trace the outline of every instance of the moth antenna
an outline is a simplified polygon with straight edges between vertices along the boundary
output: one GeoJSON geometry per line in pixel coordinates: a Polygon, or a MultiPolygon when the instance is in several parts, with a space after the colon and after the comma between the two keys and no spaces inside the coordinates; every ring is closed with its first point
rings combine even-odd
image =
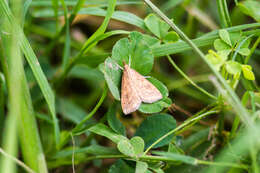
{"type": "Polygon", "coordinates": [[[131,67],[131,55],[129,55],[129,67],[131,67]]]}
{"type": "Polygon", "coordinates": [[[142,76],[145,78],[151,78],[151,76],[142,76]]]}
{"type": "MultiPolygon", "coordinates": [[[[118,64],[117,63],[117,67],[121,69],[122,70],[124,70],[124,68],[122,67],[118,64]]],[[[123,64],[124,64],[124,63],[123,62],[123,64]]]]}

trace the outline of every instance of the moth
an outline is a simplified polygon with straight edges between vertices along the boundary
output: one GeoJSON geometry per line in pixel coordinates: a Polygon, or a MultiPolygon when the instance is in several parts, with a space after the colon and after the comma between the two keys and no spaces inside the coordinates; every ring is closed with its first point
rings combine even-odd
{"type": "Polygon", "coordinates": [[[152,103],[157,101],[163,98],[162,95],[158,89],[143,76],[136,71],[132,69],[125,63],[124,62],[123,74],[121,84],[121,103],[122,109],[124,114],[129,114],[137,110],[140,106],[142,102],[147,103],[152,103]]]}

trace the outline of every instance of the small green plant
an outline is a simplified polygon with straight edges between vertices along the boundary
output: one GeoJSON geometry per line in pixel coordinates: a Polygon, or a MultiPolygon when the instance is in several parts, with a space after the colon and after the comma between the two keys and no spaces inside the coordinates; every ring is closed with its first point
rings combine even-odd
{"type": "Polygon", "coordinates": [[[259,172],[259,118],[260,94],[258,84],[260,74],[258,68],[259,64],[260,22],[260,2],[255,0],[228,1],[224,0],[208,1],[193,1],[175,0],[157,1],[158,7],[149,0],[139,1],[131,0],[103,0],[99,1],[71,0],[10,0],[0,2],[0,63],[0,149],[0,172],[14,173],[19,172],[41,173],[54,172],[96,172],[123,173],[214,172],[259,172]],[[162,99],[152,103],[142,103],[137,110],[129,115],[123,115],[121,105],[121,84],[124,62],[143,76],[161,92],[162,99]]]}

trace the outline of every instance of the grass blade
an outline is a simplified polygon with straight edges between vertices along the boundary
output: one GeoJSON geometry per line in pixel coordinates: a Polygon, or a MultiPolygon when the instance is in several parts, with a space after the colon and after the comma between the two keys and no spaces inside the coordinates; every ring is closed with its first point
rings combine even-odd
{"type": "Polygon", "coordinates": [[[12,14],[6,2],[4,1],[0,1],[0,10],[8,20],[8,21],[11,25],[17,32],[17,36],[19,37],[19,41],[20,47],[24,54],[29,64],[38,83],[46,101],[48,105],[53,120],[55,137],[56,144],[58,144],[60,132],[59,130],[58,121],[56,117],[55,104],[55,98],[51,88],[42,70],[35,54],[24,34],[23,31],[12,14]]]}
{"type": "MultiPolygon", "coordinates": [[[[30,95],[29,90],[25,76],[23,65],[22,57],[19,46],[19,31],[8,22],[8,20],[3,20],[5,21],[4,25],[1,29],[1,35],[3,48],[5,56],[4,55],[5,59],[3,59],[5,65],[3,67],[7,81],[9,101],[9,107],[10,116],[8,116],[8,120],[6,128],[6,134],[4,148],[7,153],[13,154],[17,150],[16,146],[18,142],[16,142],[18,135],[16,135],[18,129],[23,157],[25,161],[30,167],[32,169],[38,172],[46,173],[47,169],[43,152],[41,147],[41,143],[35,119],[30,95]],[[12,33],[10,35],[6,34],[8,31],[12,33]]],[[[14,159],[9,157],[5,157],[3,161],[0,166],[4,171],[0,172],[13,172],[15,171],[12,165],[14,159]]],[[[19,162],[16,160],[17,164],[19,162]]]]}
{"type": "Polygon", "coordinates": [[[65,25],[66,30],[65,37],[65,42],[63,54],[62,63],[62,68],[64,71],[68,63],[70,55],[70,41],[71,43],[70,34],[70,25],[68,15],[68,10],[64,0],[61,0],[64,11],[65,25]]]}

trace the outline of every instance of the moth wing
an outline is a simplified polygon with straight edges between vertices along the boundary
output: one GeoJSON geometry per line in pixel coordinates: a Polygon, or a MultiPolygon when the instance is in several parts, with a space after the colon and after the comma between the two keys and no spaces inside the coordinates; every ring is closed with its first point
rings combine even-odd
{"type": "Polygon", "coordinates": [[[163,98],[162,95],[158,89],[150,82],[137,72],[135,70],[131,69],[130,68],[130,73],[136,90],[138,94],[141,99],[142,102],[148,103],[152,103],[157,101],[163,98]]]}
{"type": "Polygon", "coordinates": [[[142,101],[141,100],[133,85],[133,84],[128,72],[128,69],[125,69],[123,72],[122,80],[121,85],[121,103],[122,109],[124,113],[124,114],[128,114],[133,112],[137,110],[141,104],[142,101]]]}

